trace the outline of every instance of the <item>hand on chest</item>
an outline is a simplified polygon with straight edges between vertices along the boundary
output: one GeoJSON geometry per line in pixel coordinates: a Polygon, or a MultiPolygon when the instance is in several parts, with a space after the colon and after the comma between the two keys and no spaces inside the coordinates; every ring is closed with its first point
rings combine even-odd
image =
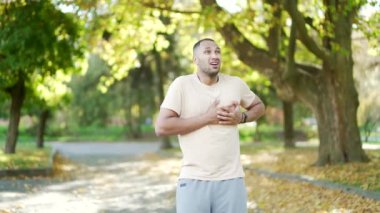
{"type": "Polygon", "coordinates": [[[217,99],[219,102],[218,107],[229,107],[231,111],[234,110],[239,110],[240,96],[238,90],[218,88],[212,88],[205,90],[194,90],[190,91],[184,102],[184,111],[183,111],[186,115],[190,115],[192,116],[201,114],[205,112],[209,109],[210,105],[214,103],[217,99]]]}

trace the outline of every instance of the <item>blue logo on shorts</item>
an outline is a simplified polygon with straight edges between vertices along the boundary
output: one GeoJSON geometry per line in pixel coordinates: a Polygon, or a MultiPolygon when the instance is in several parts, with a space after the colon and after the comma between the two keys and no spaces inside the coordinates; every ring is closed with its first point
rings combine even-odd
{"type": "Polygon", "coordinates": [[[185,187],[186,185],[186,183],[182,183],[181,185],[180,183],[180,187],[185,187]]]}

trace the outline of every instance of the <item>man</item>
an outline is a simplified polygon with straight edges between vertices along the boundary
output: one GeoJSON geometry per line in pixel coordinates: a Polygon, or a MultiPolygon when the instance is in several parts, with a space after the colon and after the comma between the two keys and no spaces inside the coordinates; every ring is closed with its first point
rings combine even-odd
{"type": "Polygon", "coordinates": [[[177,187],[176,202],[177,213],[242,213],[247,212],[247,195],[243,178],[244,174],[240,160],[239,134],[237,124],[254,121],[264,114],[265,109],[262,102],[240,78],[226,75],[219,73],[221,64],[221,51],[217,44],[211,39],[207,38],[199,41],[193,46],[194,62],[197,67],[197,72],[193,74],[179,77],[173,81],[161,106],[155,129],[158,136],[171,135],[178,135],[183,158],[183,162],[177,187]],[[240,106],[246,109],[245,113],[240,111],[240,106]]]}

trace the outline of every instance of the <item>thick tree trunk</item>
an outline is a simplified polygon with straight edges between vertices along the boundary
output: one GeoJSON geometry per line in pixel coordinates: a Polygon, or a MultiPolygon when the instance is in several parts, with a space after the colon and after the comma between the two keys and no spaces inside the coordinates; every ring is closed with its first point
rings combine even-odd
{"type": "Polygon", "coordinates": [[[295,148],[294,134],[293,121],[293,103],[291,102],[283,101],[283,110],[284,120],[283,124],[284,128],[284,147],[287,148],[295,148]]]}
{"type": "MultiPolygon", "coordinates": [[[[360,134],[357,125],[356,113],[358,105],[356,92],[354,95],[345,92],[343,88],[338,88],[326,83],[324,86],[320,86],[321,91],[320,93],[318,106],[314,108],[316,117],[318,122],[319,140],[320,140],[319,151],[319,158],[315,165],[337,164],[349,162],[366,162],[368,159],[361,146],[360,134]]],[[[345,85],[345,87],[354,87],[353,83],[352,85],[345,85]]],[[[333,83],[337,86],[338,84],[333,83]]]]}
{"type": "Polygon", "coordinates": [[[44,137],[46,128],[46,124],[49,117],[50,111],[46,109],[42,111],[39,117],[39,124],[37,130],[37,148],[43,148],[44,146],[44,137]]]}
{"type": "Polygon", "coordinates": [[[318,122],[319,138],[320,136],[319,157],[316,165],[337,164],[351,162],[365,162],[369,160],[363,150],[359,130],[357,123],[357,110],[359,103],[358,97],[353,76],[353,65],[351,45],[351,34],[352,18],[350,13],[342,14],[338,12],[335,18],[328,19],[334,24],[334,37],[326,37],[324,40],[324,48],[331,49],[333,43],[341,48],[338,50],[331,50],[330,60],[323,60],[323,70],[318,80],[318,105],[314,109],[318,122]]]}
{"type": "Polygon", "coordinates": [[[18,130],[21,113],[21,109],[25,96],[25,84],[24,82],[21,78],[15,85],[7,89],[7,92],[10,94],[11,98],[11,102],[10,115],[7,136],[7,140],[5,146],[5,153],[15,153],[18,134],[18,130]]]}
{"type": "Polygon", "coordinates": [[[350,162],[364,162],[369,160],[363,150],[359,130],[357,123],[357,109],[359,104],[358,95],[355,87],[355,83],[353,77],[353,64],[351,46],[351,19],[344,16],[338,16],[335,23],[335,37],[332,39],[326,38],[325,43],[325,47],[330,48],[330,43],[333,39],[339,45],[341,49],[337,51],[332,51],[331,58],[334,60],[324,61],[322,74],[318,80],[319,89],[318,104],[314,109],[318,123],[318,127],[320,140],[319,155],[316,165],[335,164],[350,162]]]}

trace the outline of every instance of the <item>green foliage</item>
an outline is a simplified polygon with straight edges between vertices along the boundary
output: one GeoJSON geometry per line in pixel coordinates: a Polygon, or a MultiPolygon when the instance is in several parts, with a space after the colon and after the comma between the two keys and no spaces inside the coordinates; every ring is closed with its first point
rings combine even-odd
{"type": "Polygon", "coordinates": [[[151,51],[155,43],[159,51],[168,47],[169,43],[163,34],[172,34],[175,29],[175,23],[167,22],[161,17],[166,15],[159,10],[147,8],[143,6],[144,2],[133,1],[129,0],[123,0],[125,1],[111,2],[106,3],[93,9],[96,11],[101,9],[103,12],[98,11],[92,20],[88,22],[89,28],[89,34],[91,39],[92,51],[106,61],[110,68],[112,75],[103,77],[100,85],[103,92],[115,82],[128,76],[129,70],[140,66],[138,58],[139,54],[151,51]]]}
{"type": "Polygon", "coordinates": [[[10,107],[9,96],[7,94],[0,90],[0,118],[7,118],[9,115],[9,105],[10,107]]]}
{"type": "MultiPolygon", "coordinates": [[[[374,13],[367,18],[362,15],[356,20],[356,27],[365,35],[369,42],[369,46],[371,53],[371,55],[380,55],[380,47],[379,43],[380,33],[380,11],[376,10],[374,13]]],[[[379,8],[380,7],[380,3],[378,1],[375,7],[379,8]]]]}
{"type": "MultiPolygon", "coordinates": [[[[88,68],[85,75],[81,76],[74,76],[70,83],[70,87],[73,93],[72,100],[72,104],[70,105],[71,113],[71,117],[75,118],[76,123],[80,125],[105,125],[109,116],[112,111],[116,112],[119,110],[118,106],[115,102],[118,97],[117,97],[110,93],[104,94],[99,90],[97,88],[101,77],[109,75],[109,68],[105,62],[96,55],[91,55],[88,59],[88,68]]],[[[119,94],[119,99],[122,98],[119,94]]]]}
{"type": "Polygon", "coordinates": [[[55,74],[59,70],[73,67],[75,57],[81,55],[81,51],[80,44],[77,42],[80,35],[78,28],[79,26],[73,15],[66,14],[55,8],[55,6],[48,1],[30,1],[26,3],[13,2],[0,5],[0,24],[1,28],[0,33],[0,54],[3,58],[0,62],[0,82],[3,82],[2,87],[10,86],[19,78],[30,79],[36,74],[44,76],[55,74]]]}

